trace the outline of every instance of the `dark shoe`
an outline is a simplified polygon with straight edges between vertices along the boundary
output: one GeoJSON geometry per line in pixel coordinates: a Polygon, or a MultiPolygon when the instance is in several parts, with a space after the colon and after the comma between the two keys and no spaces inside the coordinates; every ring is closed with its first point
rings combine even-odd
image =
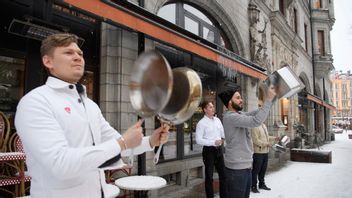
{"type": "Polygon", "coordinates": [[[258,187],[251,187],[251,191],[254,193],[259,193],[258,189],[256,188],[258,187]]]}
{"type": "Polygon", "coordinates": [[[267,190],[271,190],[271,188],[267,187],[264,183],[263,185],[259,185],[259,189],[267,190]]]}

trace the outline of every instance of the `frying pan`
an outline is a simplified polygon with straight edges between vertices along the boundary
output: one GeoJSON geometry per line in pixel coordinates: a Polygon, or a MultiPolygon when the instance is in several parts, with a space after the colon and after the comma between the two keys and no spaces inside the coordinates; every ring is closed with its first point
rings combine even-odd
{"type": "MultiPolygon", "coordinates": [[[[201,81],[197,73],[193,70],[186,67],[179,67],[172,70],[166,58],[160,53],[154,50],[142,53],[137,59],[132,70],[129,86],[130,99],[132,106],[138,114],[140,116],[144,118],[148,117],[157,116],[162,122],[175,125],[182,123],[190,118],[198,107],[202,97],[202,86],[201,81]]],[[[154,158],[154,163],[157,164],[163,143],[159,147],[159,148],[154,158]]]]}

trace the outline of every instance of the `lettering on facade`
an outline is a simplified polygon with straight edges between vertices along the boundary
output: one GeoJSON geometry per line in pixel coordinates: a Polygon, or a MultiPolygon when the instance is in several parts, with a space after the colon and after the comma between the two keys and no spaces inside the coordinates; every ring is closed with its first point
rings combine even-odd
{"type": "Polygon", "coordinates": [[[53,4],[52,7],[54,10],[70,15],[78,18],[92,23],[96,23],[96,19],[81,13],[70,9],[62,6],[61,5],[53,4]]]}

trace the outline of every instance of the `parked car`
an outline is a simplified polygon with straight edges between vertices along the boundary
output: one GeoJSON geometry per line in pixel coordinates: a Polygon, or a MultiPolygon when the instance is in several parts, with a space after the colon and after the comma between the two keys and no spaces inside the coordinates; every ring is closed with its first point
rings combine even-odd
{"type": "Polygon", "coordinates": [[[335,133],[343,133],[343,129],[340,128],[334,125],[332,125],[332,131],[335,133]]]}

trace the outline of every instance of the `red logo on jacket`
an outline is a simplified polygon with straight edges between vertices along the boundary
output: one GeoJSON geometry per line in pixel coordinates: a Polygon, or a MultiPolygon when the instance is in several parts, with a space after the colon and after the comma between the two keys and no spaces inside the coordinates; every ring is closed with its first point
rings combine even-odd
{"type": "Polygon", "coordinates": [[[64,108],[66,112],[70,114],[71,112],[71,108],[70,107],[66,107],[64,108]]]}

